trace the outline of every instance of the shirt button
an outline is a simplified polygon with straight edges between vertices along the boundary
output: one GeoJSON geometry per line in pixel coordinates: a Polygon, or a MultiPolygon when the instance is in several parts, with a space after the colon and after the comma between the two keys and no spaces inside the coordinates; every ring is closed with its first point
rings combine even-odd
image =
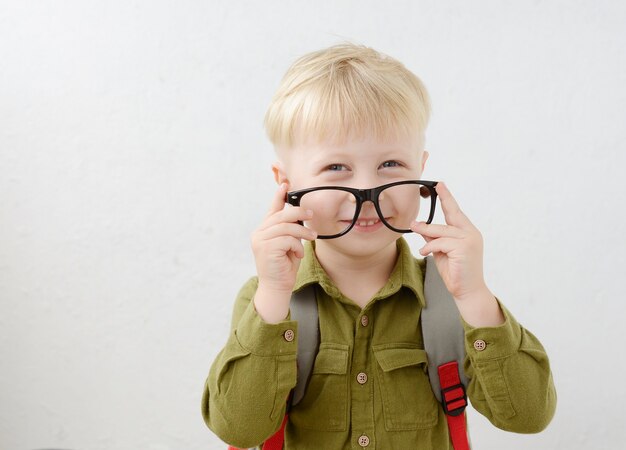
{"type": "Polygon", "coordinates": [[[368,379],[368,377],[366,373],[365,373],[362,372],[357,375],[357,382],[362,385],[366,383],[368,379]]]}
{"type": "Polygon", "coordinates": [[[293,330],[289,329],[285,331],[283,335],[285,340],[289,342],[293,341],[295,337],[295,334],[293,330]]]}
{"type": "Polygon", "coordinates": [[[368,326],[369,322],[369,319],[367,315],[363,315],[361,318],[361,325],[364,327],[368,326]]]}
{"type": "Polygon", "coordinates": [[[358,440],[358,444],[362,447],[364,447],[368,446],[370,441],[368,436],[364,435],[361,435],[358,440]]]}
{"type": "Polygon", "coordinates": [[[486,342],[484,340],[480,339],[476,340],[475,340],[473,344],[475,350],[480,352],[481,351],[485,350],[486,346],[486,342]]]}

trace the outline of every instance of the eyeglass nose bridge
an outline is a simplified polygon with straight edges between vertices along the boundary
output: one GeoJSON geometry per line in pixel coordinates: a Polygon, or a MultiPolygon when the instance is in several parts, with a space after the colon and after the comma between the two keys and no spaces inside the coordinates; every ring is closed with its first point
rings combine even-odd
{"type": "Polygon", "coordinates": [[[373,208],[380,219],[386,224],[383,214],[380,208],[379,201],[379,196],[382,191],[381,187],[374,187],[367,189],[357,189],[353,192],[358,199],[355,212],[355,221],[360,213],[364,204],[368,201],[372,203],[373,208]]]}
{"type": "Polygon", "coordinates": [[[357,190],[359,199],[362,203],[368,201],[370,201],[376,205],[379,192],[379,188],[375,187],[374,188],[364,189],[359,189],[357,190]]]}

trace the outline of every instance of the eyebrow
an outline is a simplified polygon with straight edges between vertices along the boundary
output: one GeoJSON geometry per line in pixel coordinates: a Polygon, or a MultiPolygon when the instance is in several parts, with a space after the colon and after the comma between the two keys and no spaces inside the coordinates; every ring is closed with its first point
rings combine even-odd
{"type": "MultiPolygon", "coordinates": [[[[314,157],[312,163],[321,163],[325,162],[330,159],[344,159],[344,160],[353,158],[355,155],[352,153],[347,153],[340,151],[326,155],[314,157]]],[[[382,158],[391,156],[395,156],[399,153],[404,153],[406,150],[399,148],[388,148],[381,151],[376,155],[382,158]]],[[[401,155],[404,157],[405,155],[401,155]]]]}
{"type": "Polygon", "coordinates": [[[313,158],[313,162],[316,163],[323,162],[329,159],[350,159],[352,155],[349,153],[347,153],[340,151],[332,153],[321,155],[317,155],[313,158]]]}

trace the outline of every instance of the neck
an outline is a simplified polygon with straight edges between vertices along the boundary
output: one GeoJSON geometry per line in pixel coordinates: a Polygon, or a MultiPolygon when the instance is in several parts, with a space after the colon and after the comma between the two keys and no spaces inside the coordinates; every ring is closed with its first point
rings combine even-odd
{"type": "Polygon", "coordinates": [[[374,295],[387,281],[395,265],[398,255],[397,245],[395,241],[374,254],[366,255],[346,254],[323,241],[316,241],[315,253],[320,264],[339,289],[345,294],[350,291],[354,292],[355,286],[361,287],[364,294],[374,295]]]}

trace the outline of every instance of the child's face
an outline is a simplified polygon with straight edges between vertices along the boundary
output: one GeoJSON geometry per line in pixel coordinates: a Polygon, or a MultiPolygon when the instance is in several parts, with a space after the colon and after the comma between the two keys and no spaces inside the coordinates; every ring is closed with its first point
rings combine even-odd
{"type": "MultiPolygon", "coordinates": [[[[345,143],[315,143],[301,144],[281,152],[285,157],[283,162],[275,164],[274,171],[278,182],[288,182],[290,191],[321,186],[343,186],[361,189],[370,188],[397,181],[420,179],[429,153],[424,150],[424,135],[417,133],[413,136],[407,136],[390,139],[377,139],[371,136],[357,139],[347,139],[345,143]]],[[[379,250],[381,245],[387,245],[397,239],[399,234],[389,229],[380,222],[372,202],[365,202],[362,206],[357,223],[347,234],[336,239],[324,241],[324,245],[341,246],[345,252],[362,254],[379,250]]],[[[343,216],[335,219],[345,219],[343,216]]]]}

